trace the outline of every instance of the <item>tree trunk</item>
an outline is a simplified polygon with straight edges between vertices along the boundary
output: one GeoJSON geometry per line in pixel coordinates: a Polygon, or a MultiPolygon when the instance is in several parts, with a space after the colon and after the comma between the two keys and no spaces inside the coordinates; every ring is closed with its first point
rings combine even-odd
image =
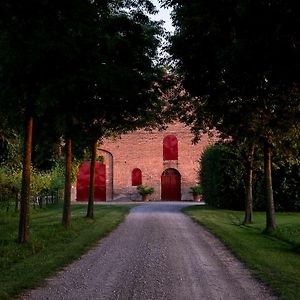
{"type": "Polygon", "coordinates": [[[90,168],[90,174],[89,191],[89,195],[87,213],[87,217],[89,218],[93,218],[94,214],[93,208],[94,206],[94,192],[95,174],[96,157],[97,153],[97,142],[94,142],[92,146],[92,154],[90,168]]]}
{"type": "Polygon", "coordinates": [[[254,143],[250,143],[248,150],[247,157],[247,168],[246,189],[246,194],[245,213],[245,217],[243,223],[244,224],[249,224],[253,223],[253,165],[254,147],[254,143]]]}
{"type": "Polygon", "coordinates": [[[31,164],[32,142],[33,116],[27,116],[26,119],[25,130],[25,134],[23,154],[23,162],[22,183],[20,205],[20,218],[19,223],[18,242],[23,243],[27,242],[29,237],[29,214],[30,192],[30,180],[31,164]]]}
{"type": "Polygon", "coordinates": [[[38,196],[38,202],[39,208],[43,208],[43,198],[40,196],[38,196]]]}
{"type": "Polygon", "coordinates": [[[271,158],[271,146],[266,140],[264,143],[264,167],[265,187],[266,209],[266,231],[268,232],[273,230],[276,228],[275,211],[273,195],[272,184],[272,168],[271,163],[272,165],[271,158]]]}
{"type": "Polygon", "coordinates": [[[17,191],[15,195],[15,212],[19,212],[19,192],[17,191]]]}
{"type": "Polygon", "coordinates": [[[72,147],[71,138],[68,137],[66,140],[66,144],[65,173],[65,179],[64,198],[63,215],[62,220],[62,224],[65,228],[69,228],[70,224],[71,216],[71,174],[72,154],[72,147]]]}

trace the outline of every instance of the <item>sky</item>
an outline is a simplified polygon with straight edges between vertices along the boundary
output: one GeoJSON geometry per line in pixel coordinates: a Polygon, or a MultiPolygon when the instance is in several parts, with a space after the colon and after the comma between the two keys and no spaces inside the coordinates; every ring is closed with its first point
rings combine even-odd
{"type": "Polygon", "coordinates": [[[164,23],[164,27],[165,27],[167,31],[173,32],[174,31],[174,27],[172,25],[171,19],[170,15],[171,9],[167,9],[161,8],[159,2],[158,4],[158,0],[152,0],[153,4],[156,6],[159,11],[157,15],[152,16],[153,19],[158,20],[162,20],[166,23],[164,23]]]}

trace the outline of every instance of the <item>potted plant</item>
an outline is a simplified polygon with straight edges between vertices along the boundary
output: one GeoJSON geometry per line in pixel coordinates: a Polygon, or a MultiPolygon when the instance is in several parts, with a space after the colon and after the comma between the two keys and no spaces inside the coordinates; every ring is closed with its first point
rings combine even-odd
{"type": "Polygon", "coordinates": [[[137,188],[138,193],[141,195],[142,195],[142,200],[145,201],[149,201],[149,196],[154,192],[154,188],[153,187],[149,187],[145,185],[139,185],[137,188]]]}
{"type": "Polygon", "coordinates": [[[194,194],[193,195],[194,202],[195,201],[200,201],[201,199],[200,197],[202,193],[202,189],[200,185],[194,185],[196,186],[192,186],[190,189],[190,193],[194,194]]]}

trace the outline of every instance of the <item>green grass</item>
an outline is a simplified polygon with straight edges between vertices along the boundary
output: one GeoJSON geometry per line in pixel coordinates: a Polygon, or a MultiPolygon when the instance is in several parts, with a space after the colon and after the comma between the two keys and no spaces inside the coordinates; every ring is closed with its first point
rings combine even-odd
{"type": "Polygon", "coordinates": [[[254,213],[254,224],[245,226],[242,224],[244,213],[235,211],[223,210],[217,210],[200,207],[189,207],[183,210],[196,221],[203,225],[223,241],[226,246],[242,261],[250,268],[255,276],[264,282],[282,299],[300,299],[300,254],[299,250],[300,240],[300,213],[276,213],[278,228],[271,235],[263,234],[265,226],[265,214],[261,212],[254,213]]]}
{"type": "Polygon", "coordinates": [[[8,299],[16,296],[26,289],[33,288],[42,283],[44,279],[52,275],[57,271],[82,255],[88,249],[95,245],[97,241],[104,237],[121,223],[127,214],[130,206],[109,206],[103,205],[95,206],[94,211],[95,218],[92,220],[85,218],[86,210],[86,205],[74,205],[72,208],[72,218],[71,227],[68,231],[61,226],[62,207],[58,206],[41,209],[32,209],[30,219],[30,241],[25,245],[19,245],[16,241],[19,215],[12,212],[6,213],[3,209],[0,213],[0,299],[8,299]]]}

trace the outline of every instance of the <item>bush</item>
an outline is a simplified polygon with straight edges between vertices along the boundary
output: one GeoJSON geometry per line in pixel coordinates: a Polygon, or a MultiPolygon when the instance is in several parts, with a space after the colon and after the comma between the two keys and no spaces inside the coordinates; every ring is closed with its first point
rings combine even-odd
{"type": "Polygon", "coordinates": [[[216,207],[221,207],[221,194],[220,190],[221,178],[221,165],[220,161],[221,155],[221,148],[218,146],[211,146],[206,149],[202,155],[201,160],[201,175],[202,195],[205,202],[211,206],[216,207]]]}
{"type": "Polygon", "coordinates": [[[150,195],[154,192],[154,188],[153,187],[149,187],[144,185],[139,185],[137,188],[138,193],[141,195],[150,195]]]}
{"type": "Polygon", "coordinates": [[[244,199],[245,189],[243,180],[245,171],[242,163],[240,163],[242,158],[230,144],[216,144],[207,148],[204,152],[201,159],[201,175],[200,173],[203,200],[211,206],[220,208],[237,209],[239,210],[244,208],[244,199]]]}
{"type": "Polygon", "coordinates": [[[199,185],[195,185],[196,186],[192,186],[190,189],[190,193],[194,195],[201,195],[202,193],[202,187],[199,185]]]}
{"type": "MultiPolygon", "coordinates": [[[[16,199],[21,190],[22,170],[22,137],[12,132],[10,138],[5,139],[0,146],[1,153],[0,154],[0,205],[8,208],[16,199]]],[[[31,199],[33,202],[37,202],[46,196],[51,196],[52,199],[55,194],[56,199],[63,197],[65,169],[65,162],[62,160],[52,160],[53,167],[51,170],[41,171],[34,167],[31,168],[30,188],[31,199]]],[[[78,168],[80,161],[74,159],[71,171],[71,181],[75,183],[77,176],[78,168]]]]}
{"type": "MultiPolygon", "coordinates": [[[[204,152],[201,158],[201,167],[200,175],[204,201],[213,207],[241,210],[244,209],[245,193],[245,183],[246,173],[245,166],[244,151],[232,143],[220,144],[209,146],[204,152]]],[[[278,155],[274,157],[274,167],[272,171],[274,197],[276,210],[285,211],[300,211],[300,194],[299,190],[300,182],[300,166],[296,163],[286,161],[282,163],[282,159],[278,155]]],[[[264,189],[263,158],[261,153],[257,152],[255,156],[256,160],[254,165],[253,182],[254,210],[265,210],[264,189]]]]}
{"type": "MultiPolygon", "coordinates": [[[[49,196],[55,194],[55,197],[58,198],[62,197],[62,193],[64,186],[64,173],[63,162],[58,162],[55,166],[51,171],[43,172],[36,169],[32,168],[31,173],[30,187],[31,191],[31,198],[33,202],[38,202],[39,197],[49,196]]],[[[20,193],[21,189],[22,172],[20,168],[12,169],[8,168],[3,165],[0,168],[0,204],[3,206],[8,207],[15,201],[16,197],[16,193],[20,193]]],[[[77,165],[75,165],[73,172],[74,173],[72,179],[76,178],[75,175],[77,169],[77,165]]]]}
{"type": "Polygon", "coordinates": [[[0,205],[5,207],[9,207],[10,206],[12,202],[14,202],[20,191],[21,187],[21,182],[22,174],[21,170],[11,170],[2,166],[1,168],[0,166],[0,205]]]}

